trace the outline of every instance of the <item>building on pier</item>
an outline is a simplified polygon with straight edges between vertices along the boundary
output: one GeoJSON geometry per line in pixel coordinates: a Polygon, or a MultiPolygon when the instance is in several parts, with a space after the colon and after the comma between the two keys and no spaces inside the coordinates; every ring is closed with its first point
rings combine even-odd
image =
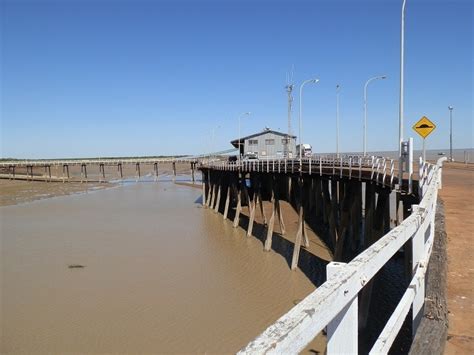
{"type": "Polygon", "coordinates": [[[248,136],[235,139],[231,143],[235,148],[239,148],[240,144],[240,154],[245,157],[252,157],[260,159],[275,159],[287,157],[288,158],[293,158],[297,156],[296,145],[296,136],[295,136],[265,128],[262,132],[256,133],[248,136]]]}

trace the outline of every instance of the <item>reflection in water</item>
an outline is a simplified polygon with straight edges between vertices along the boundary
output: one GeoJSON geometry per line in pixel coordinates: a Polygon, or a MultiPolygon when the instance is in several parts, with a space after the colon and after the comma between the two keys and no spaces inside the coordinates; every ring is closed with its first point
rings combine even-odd
{"type": "Polygon", "coordinates": [[[247,238],[242,228],[234,229],[230,222],[223,223],[222,215],[200,208],[200,190],[164,182],[140,184],[125,184],[118,188],[85,195],[62,197],[22,205],[1,208],[2,280],[2,340],[0,352],[56,353],[69,352],[92,353],[119,352],[234,352],[246,344],[309,293],[322,281],[315,279],[320,270],[290,271],[286,259],[293,248],[282,238],[275,238],[274,247],[277,252],[264,253],[259,238],[247,238]],[[68,265],[82,265],[82,268],[69,268],[68,265]]]}

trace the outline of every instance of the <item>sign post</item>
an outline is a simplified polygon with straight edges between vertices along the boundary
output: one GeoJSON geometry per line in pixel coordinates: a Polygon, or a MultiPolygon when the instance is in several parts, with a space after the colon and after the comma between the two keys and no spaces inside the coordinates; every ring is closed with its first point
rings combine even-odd
{"type": "Polygon", "coordinates": [[[425,140],[428,135],[432,133],[432,132],[436,127],[436,125],[432,122],[425,116],[424,116],[412,127],[415,132],[416,132],[422,137],[423,141],[423,161],[426,161],[426,157],[425,140]]]}

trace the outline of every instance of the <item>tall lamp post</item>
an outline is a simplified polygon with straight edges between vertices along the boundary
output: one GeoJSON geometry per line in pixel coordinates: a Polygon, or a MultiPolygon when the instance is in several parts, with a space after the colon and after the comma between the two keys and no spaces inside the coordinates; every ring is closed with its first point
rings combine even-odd
{"type": "Polygon", "coordinates": [[[404,138],[404,81],[404,44],[405,12],[406,0],[403,0],[401,12],[401,21],[400,44],[400,81],[399,104],[399,140],[398,144],[399,152],[399,168],[398,174],[399,186],[402,186],[403,179],[402,156],[402,149],[401,145],[404,138]]]}
{"type": "Polygon", "coordinates": [[[238,140],[238,147],[239,153],[238,151],[239,157],[239,167],[240,169],[241,157],[241,122],[241,118],[246,115],[248,115],[247,116],[251,114],[251,112],[246,112],[241,114],[240,114],[238,118],[239,125],[238,140]]]}
{"type": "Polygon", "coordinates": [[[450,160],[452,163],[453,159],[452,144],[452,112],[454,108],[453,106],[448,106],[448,108],[450,112],[450,160]]]}
{"type": "Polygon", "coordinates": [[[339,96],[341,88],[341,87],[338,83],[336,86],[336,155],[338,159],[339,157],[339,96]]]}
{"type": "Polygon", "coordinates": [[[319,82],[319,81],[319,78],[311,79],[306,80],[301,84],[299,92],[299,98],[300,96],[299,105],[299,158],[300,172],[302,172],[302,106],[303,98],[302,94],[304,86],[309,83],[314,83],[314,84],[319,82]]]}
{"type": "Polygon", "coordinates": [[[366,81],[364,88],[364,122],[363,143],[363,155],[366,156],[367,152],[367,87],[369,83],[375,80],[382,79],[386,79],[385,75],[381,76],[376,76],[371,78],[366,81]]]}

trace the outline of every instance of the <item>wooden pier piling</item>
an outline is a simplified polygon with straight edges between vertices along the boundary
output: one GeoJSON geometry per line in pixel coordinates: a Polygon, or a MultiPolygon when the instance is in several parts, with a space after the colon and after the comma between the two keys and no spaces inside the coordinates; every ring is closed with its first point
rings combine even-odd
{"type": "Polygon", "coordinates": [[[154,173],[155,175],[154,180],[157,181],[158,181],[159,174],[158,173],[158,164],[156,161],[154,164],[154,173]]]}
{"type": "Polygon", "coordinates": [[[121,180],[123,179],[123,174],[122,163],[118,163],[117,165],[117,169],[118,175],[121,180]]]}
{"type": "Polygon", "coordinates": [[[136,164],[136,179],[137,183],[139,181],[141,176],[140,168],[140,164],[138,161],[136,164]]]}
{"type": "Polygon", "coordinates": [[[201,202],[203,207],[205,207],[206,203],[206,183],[205,174],[203,170],[202,175],[202,200],[201,202]]]}
{"type": "Polygon", "coordinates": [[[99,163],[99,182],[103,182],[107,181],[105,179],[105,166],[102,162],[100,165],[99,163]]]}
{"type": "Polygon", "coordinates": [[[67,182],[69,182],[70,181],[69,166],[68,164],[63,164],[62,175],[62,182],[64,183],[67,178],[67,182]]]}
{"type": "Polygon", "coordinates": [[[10,166],[9,169],[9,171],[11,171],[10,179],[16,180],[15,179],[15,166],[10,166]]]}
{"type": "Polygon", "coordinates": [[[227,186],[226,198],[225,199],[225,204],[223,216],[223,219],[226,220],[228,215],[229,208],[231,196],[231,187],[229,183],[227,186]]]}
{"type": "Polygon", "coordinates": [[[219,179],[217,185],[218,185],[217,190],[217,195],[214,208],[214,212],[217,213],[218,213],[220,205],[221,198],[222,180],[219,176],[219,179]]]}
{"type": "MultiPolygon", "coordinates": [[[[301,175],[298,179],[297,205],[298,217],[298,227],[295,240],[294,249],[291,265],[291,269],[293,270],[297,269],[302,240],[305,239],[305,247],[306,245],[307,238],[305,230],[304,211],[303,205],[304,203],[303,197],[304,183],[303,178],[301,175]]],[[[307,243],[309,246],[309,241],[307,243]]]]}
{"type": "Polygon", "coordinates": [[[267,226],[267,233],[264,248],[265,251],[270,251],[272,246],[272,242],[273,234],[274,224],[276,209],[276,205],[275,186],[275,182],[273,178],[272,177],[269,181],[269,185],[271,193],[271,197],[270,200],[272,208],[272,210],[267,226]]]}
{"type": "Polygon", "coordinates": [[[242,183],[243,182],[239,181],[235,188],[237,199],[237,204],[234,217],[233,226],[234,228],[238,227],[240,219],[240,214],[242,210],[242,191],[241,187],[242,183]],[[237,187],[238,185],[238,189],[237,187]]]}
{"type": "Polygon", "coordinates": [[[81,182],[82,184],[84,179],[86,183],[88,182],[87,169],[87,165],[83,163],[81,165],[81,182]]]}

